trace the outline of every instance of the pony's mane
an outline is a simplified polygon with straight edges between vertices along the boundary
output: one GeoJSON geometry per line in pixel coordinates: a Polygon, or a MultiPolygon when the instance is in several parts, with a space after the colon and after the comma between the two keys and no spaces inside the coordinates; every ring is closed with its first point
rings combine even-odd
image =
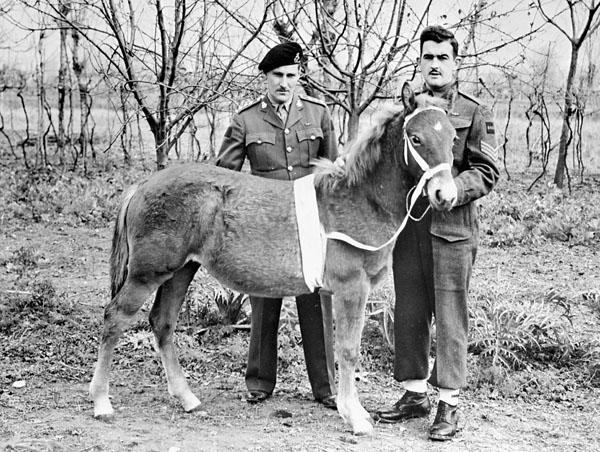
{"type": "MultiPolygon", "coordinates": [[[[382,112],[375,121],[371,128],[359,135],[349,146],[345,164],[343,169],[326,159],[321,159],[311,162],[315,167],[316,181],[317,186],[344,183],[349,187],[359,185],[371,172],[381,159],[381,140],[388,127],[402,116],[402,122],[405,115],[403,106],[398,104],[391,104],[384,107],[382,112]]],[[[435,106],[447,110],[450,103],[446,100],[423,93],[414,97],[418,109],[429,106],[435,106]]]]}

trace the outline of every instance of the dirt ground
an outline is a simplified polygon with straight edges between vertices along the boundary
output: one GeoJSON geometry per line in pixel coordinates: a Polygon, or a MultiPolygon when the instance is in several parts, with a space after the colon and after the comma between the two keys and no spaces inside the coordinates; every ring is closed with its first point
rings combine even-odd
{"type": "MultiPolygon", "coordinates": [[[[334,451],[391,450],[512,450],[516,451],[565,450],[600,450],[600,390],[570,386],[558,396],[542,396],[503,398],[490,391],[466,390],[461,400],[459,435],[452,443],[438,444],[427,441],[428,421],[417,420],[395,425],[377,425],[373,437],[354,437],[336,412],[322,408],[311,399],[307,379],[303,373],[283,369],[274,397],[259,406],[250,406],[244,402],[243,361],[246,332],[239,332],[227,339],[232,347],[219,348],[208,344],[184,350],[182,360],[187,369],[194,369],[191,387],[202,402],[202,411],[185,414],[167,393],[163,371],[150,346],[144,345],[144,332],[134,331],[118,350],[112,373],[111,395],[117,413],[114,422],[106,423],[92,419],[92,407],[86,393],[104,304],[107,300],[108,274],[107,260],[111,229],[61,226],[49,224],[15,225],[4,223],[0,229],[0,259],[5,259],[22,246],[33,247],[43,258],[34,270],[36,278],[47,278],[55,285],[60,302],[73,306],[74,318],[61,320],[63,327],[75,337],[65,350],[59,342],[66,336],[46,337],[31,353],[46,353],[50,358],[43,361],[16,359],[9,352],[9,345],[1,335],[0,355],[0,449],[10,451],[105,451],[300,450],[334,451]],[[90,344],[78,336],[82,321],[90,332],[90,344]],[[18,389],[12,386],[16,380],[25,380],[25,386],[18,389]],[[221,367],[230,355],[233,367],[221,367]],[[199,377],[198,367],[208,370],[199,377]]],[[[599,248],[558,246],[546,250],[481,249],[474,277],[475,292],[483,293],[487,284],[518,292],[523,278],[533,279],[541,292],[555,289],[575,299],[599,285],[599,248]],[[561,271],[556,271],[557,258],[561,271]]],[[[359,374],[358,386],[364,406],[369,410],[393,403],[400,394],[399,386],[392,379],[387,369],[359,374]]],[[[4,300],[15,287],[16,274],[0,266],[0,295],[4,300]]],[[[585,321],[593,315],[582,307],[578,315],[582,329],[597,335],[597,322],[585,321]]],[[[34,337],[34,331],[23,324],[22,335],[34,337]]]]}

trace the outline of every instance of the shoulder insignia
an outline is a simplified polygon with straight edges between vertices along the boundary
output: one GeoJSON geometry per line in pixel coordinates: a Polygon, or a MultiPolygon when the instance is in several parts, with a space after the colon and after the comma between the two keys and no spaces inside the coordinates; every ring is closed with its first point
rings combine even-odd
{"type": "Polygon", "coordinates": [[[255,99],[255,100],[243,105],[243,106],[238,109],[237,113],[241,113],[246,110],[262,102],[263,100],[262,96],[257,99],[255,99]]]}
{"type": "Polygon", "coordinates": [[[304,94],[299,94],[298,97],[304,101],[314,103],[312,104],[317,104],[322,106],[327,107],[327,105],[323,100],[304,94]]]}

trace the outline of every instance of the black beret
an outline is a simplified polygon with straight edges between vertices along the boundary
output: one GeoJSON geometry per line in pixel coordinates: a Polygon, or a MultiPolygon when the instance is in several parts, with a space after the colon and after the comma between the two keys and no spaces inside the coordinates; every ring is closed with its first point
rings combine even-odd
{"type": "Polygon", "coordinates": [[[296,42],[288,42],[277,45],[268,51],[258,66],[259,70],[265,73],[281,66],[299,64],[303,56],[302,49],[296,42]]]}

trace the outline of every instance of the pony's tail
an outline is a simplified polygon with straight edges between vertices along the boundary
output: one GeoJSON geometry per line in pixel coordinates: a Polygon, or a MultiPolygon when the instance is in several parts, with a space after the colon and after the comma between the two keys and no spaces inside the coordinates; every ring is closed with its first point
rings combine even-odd
{"type": "Polygon", "coordinates": [[[126,219],[127,210],[130,202],[137,189],[137,185],[132,185],[125,194],[116,219],[114,230],[110,260],[111,299],[115,297],[123,285],[127,276],[127,270],[129,254],[127,239],[126,219]]]}

